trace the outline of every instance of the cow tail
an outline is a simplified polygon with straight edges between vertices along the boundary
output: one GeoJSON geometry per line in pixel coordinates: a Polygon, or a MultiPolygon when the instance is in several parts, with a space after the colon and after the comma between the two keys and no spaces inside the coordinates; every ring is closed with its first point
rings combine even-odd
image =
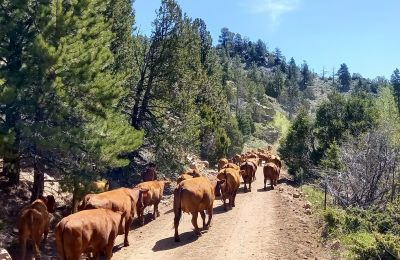
{"type": "Polygon", "coordinates": [[[175,216],[174,219],[174,223],[179,223],[181,218],[182,212],[181,199],[181,195],[183,188],[179,186],[179,187],[175,189],[174,194],[174,212],[175,216]]]}

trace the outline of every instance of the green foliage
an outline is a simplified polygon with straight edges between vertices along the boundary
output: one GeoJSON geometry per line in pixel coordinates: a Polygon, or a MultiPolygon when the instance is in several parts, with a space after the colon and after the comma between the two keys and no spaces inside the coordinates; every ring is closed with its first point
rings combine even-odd
{"type": "Polygon", "coordinates": [[[347,92],[350,90],[351,76],[347,66],[344,62],[343,64],[341,64],[340,68],[337,73],[339,80],[338,90],[341,92],[347,92]]]}
{"type": "Polygon", "coordinates": [[[343,164],[340,160],[340,148],[337,142],[335,140],[329,147],[326,151],[323,158],[322,159],[320,165],[325,168],[328,169],[340,170],[344,169],[344,165],[343,164]]]}
{"type": "Polygon", "coordinates": [[[266,94],[272,97],[276,98],[280,96],[282,91],[284,87],[284,77],[283,73],[279,70],[278,70],[273,73],[272,81],[271,79],[266,86],[266,94]]]}
{"type": "Polygon", "coordinates": [[[285,139],[288,134],[290,127],[290,122],[285,115],[278,111],[277,111],[273,118],[272,122],[270,122],[270,126],[271,125],[276,129],[278,130],[280,134],[279,136],[279,140],[285,139]]]}
{"type": "Polygon", "coordinates": [[[399,110],[400,110],[400,73],[399,69],[396,68],[391,76],[391,79],[390,83],[391,83],[393,87],[393,91],[396,99],[399,110]]]}
{"type": "Polygon", "coordinates": [[[328,100],[323,103],[317,108],[315,125],[316,129],[316,135],[320,143],[322,154],[324,154],[331,144],[335,141],[339,143],[344,140],[347,134],[348,133],[354,136],[357,136],[375,125],[376,112],[372,100],[366,97],[355,95],[347,98],[337,93],[333,93],[328,96],[328,100]]]}
{"type": "Polygon", "coordinates": [[[395,95],[390,87],[385,85],[379,89],[377,98],[375,101],[375,109],[377,112],[377,124],[380,131],[387,133],[393,145],[400,148],[400,113],[397,108],[395,95]]]}
{"type": "Polygon", "coordinates": [[[253,121],[250,115],[244,112],[240,112],[237,119],[238,119],[238,123],[240,131],[244,134],[242,135],[250,135],[255,132],[255,126],[253,121]]]}
{"type": "Polygon", "coordinates": [[[312,127],[313,125],[312,120],[306,111],[302,110],[295,119],[290,127],[286,138],[282,139],[279,146],[278,152],[289,167],[289,172],[293,174],[302,168],[305,171],[308,167],[309,163],[309,159],[312,149],[312,127]]]}
{"type": "Polygon", "coordinates": [[[308,199],[316,208],[318,213],[324,221],[324,226],[325,234],[329,238],[340,239],[346,250],[344,253],[345,258],[352,259],[397,259],[400,255],[400,197],[388,205],[386,209],[368,209],[354,208],[342,209],[336,206],[330,206],[325,210],[322,209],[323,197],[323,192],[309,186],[303,186],[303,189],[308,199]]]}
{"type": "Polygon", "coordinates": [[[312,84],[312,75],[310,71],[306,62],[307,61],[304,61],[301,67],[301,75],[302,77],[300,85],[300,90],[304,91],[307,87],[308,86],[312,84]]]}

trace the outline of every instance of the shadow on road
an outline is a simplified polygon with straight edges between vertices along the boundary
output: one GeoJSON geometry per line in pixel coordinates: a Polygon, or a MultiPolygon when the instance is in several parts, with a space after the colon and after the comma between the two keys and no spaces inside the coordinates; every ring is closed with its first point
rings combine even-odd
{"type": "Polygon", "coordinates": [[[218,206],[213,208],[213,215],[216,215],[224,213],[229,211],[229,208],[226,212],[224,209],[224,208],[223,204],[222,204],[218,206]]]}
{"type": "Polygon", "coordinates": [[[256,190],[259,192],[267,192],[272,190],[271,186],[269,185],[268,184],[266,190],[263,189],[265,188],[260,188],[256,190]]]}
{"type": "Polygon", "coordinates": [[[163,251],[172,249],[186,245],[195,241],[198,239],[197,235],[192,231],[188,231],[190,232],[181,233],[180,236],[181,241],[176,243],[173,236],[159,240],[156,243],[152,249],[155,252],[159,251],[163,251]]]}

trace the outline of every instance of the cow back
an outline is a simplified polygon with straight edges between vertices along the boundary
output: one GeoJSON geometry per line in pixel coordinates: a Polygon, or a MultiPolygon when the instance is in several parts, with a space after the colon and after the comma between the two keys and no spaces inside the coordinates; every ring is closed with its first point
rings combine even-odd
{"type": "Polygon", "coordinates": [[[273,180],[278,180],[279,176],[279,170],[278,166],[274,163],[272,163],[270,162],[265,165],[263,169],[264,177],[273,180]]]}
{"type": "Polygon", "coordinates": [[[181,207],[183,211],[188,213],[191,212],[197,212],[201,210],[204,210],[210,207],[215,199],[214,188],[210,181],[204,177],[197,177],[199,178],[194,178],[182,181],[175,190],[174,194],[179,193],[179,198],[181,207]]]}

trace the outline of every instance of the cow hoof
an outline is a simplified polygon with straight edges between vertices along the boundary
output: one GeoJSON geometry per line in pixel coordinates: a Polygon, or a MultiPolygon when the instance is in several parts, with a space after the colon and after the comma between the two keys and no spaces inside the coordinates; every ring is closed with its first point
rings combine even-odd
{"type": "Polygon", "coordinates": [[[267,190],[265,186],[264,189],[265,192],[267,190]]]}
{"type": "Polygon", "coordinates": [[[174,241],[175,239],[175,242],[180,242],[180,238],[179,237],[175,237],[174,241]]]}
{"type": "Polygon", "coordinates": [[[129,246],[129,242],[124,242],[124,247],[128,247],[129,246]]]}

